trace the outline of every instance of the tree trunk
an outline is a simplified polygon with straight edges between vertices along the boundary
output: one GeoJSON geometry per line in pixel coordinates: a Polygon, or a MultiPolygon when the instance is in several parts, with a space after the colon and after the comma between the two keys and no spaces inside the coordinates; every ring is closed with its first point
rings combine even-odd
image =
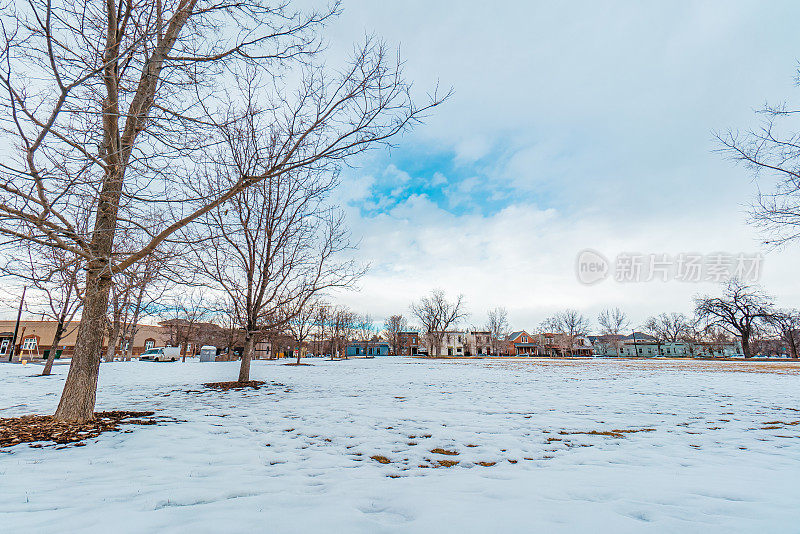
{"type": "Polygon", "coordinates": [[[250,379],[250,366],[252,358],[254,346],[254,338],[249,334],[245,339],[245,343],[241,361],[240,370],[238,380],[238,382],[248,382],[250,379]]]}
{"type": "Polygon", "coordinates": [[[301,362],[301,358],[303,355],[304,349],[301,341],[300,343],[300,347],[298,351],[297,352],[297,360],[296,362],[298,366],[301,362]]]}
{"type": "Polygon", "coordinates": [[[742,347],[743,353],[745,358],[750,358],[752,357],[749,337],[749,333],[743,333],[741,337],[742,347]]]}
{"type": "Polygon", "coordinates": [[[119,319],[116,317],[113,323],[111,332],[109,334],[109,340],[105,358],[105,362],[113,361],[116,351],[118,343],[119,343],[121,326],[119,319]]]}
{"type": "Polygon", "coordinates": [[[46,363],[42,372],[42,376],[48,376],[50,375],[58,346],[63,334],[65,318],[63,316],[59,318],[52,345],[51,346],[46,363]]]}
{"type": "Polygon", "coordinates": [[[78,329],[75,347],[68,374],[59,404],[54,416],[58,420],[65,421],[84,422],[93,418],[105,323],[111,284],[111,278],[104,272],[104,265],[91,267],[87,274],[86,287],[82,317],[78,329]]]}

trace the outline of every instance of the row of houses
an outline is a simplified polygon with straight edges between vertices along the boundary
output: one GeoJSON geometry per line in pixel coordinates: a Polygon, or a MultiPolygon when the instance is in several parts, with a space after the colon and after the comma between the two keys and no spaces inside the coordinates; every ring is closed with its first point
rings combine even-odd
{"type": "Polygon", "coordinates": [[[417,332],[401,332],[398,337],[398,355],[470,356],[491,355],[506,356],[551,357],[589,357],[594,356],[617,357],[732,357],[742,352],[740,342],[661,342],[649,335],[639,332],[624,336],[597,336],[579,335],[571,336],[559,333],[531,333],[521,330],[510,333],[505,339],[492,341],[490,333],[485,331],[449,331],[444,333],[439,354],[432,354],[431,343],[425,343],[424,336],[417,332]]]}
{"type": "Polygon", "coordinates": [[[556,334],[529,334],[524,331],[513,332],[504,339],[494,339],[489,331],[449,331],[443,332],[438,354],[435,354],[435,344],[431,338],[415,331],[403,332],[398,333],[398,355],[411,356],[419,354],[435,356],[478,356],[487,355],[510,356],[591,356],[593,352],[588,340],[585,336],[573,339],[570,348],[563,346],[562,339],[556,334]]]}
{"type": "MultiPolygon", "coordinates": [[[[581,357],[599,356],[612,357],[731,357],[741,353],[739,342],[661,342],[646,334],[637,332],[627,336],[569,336],[557,333],[529,333],[523,330],[513,332],[501,340],[493,339],[489,331],[452,331],[442,332],[439,353],[434,355],[436,342],[414,330],[398,333],[396,350],[384,337],[376,336],[370,341],[351,341],[338,344],[323,340],[304,344],[307,352],[354,357],[386,356],[395,354],[403,356],[429,355],[434,356],[476,356],[581,357]]],[[[139,324],[131,341],[116,347],[116,352],[135,357],[152,347],[181,346],[181,355],[196,355],[202,345],[216,346],[219,359],[236,359],[241,353],[241,341],[236,334],[211,323],[190,324],[173,320],[154,325],[139,324]]],[[[51,346],[57,324],[52,321],[21,321],[14,353],[23,358],[45,358],[51,346]]],[[[265,338],[256,344],[256,358],[266,358],[278,356],[293,356],[300,348],[295,341],[284,336],[280,338],[265,338]]],[[[0,321],[0,359],[9,355],[15,326],[14,321],[0,321]]],[[[58,356],[70,357],[75,346],[77,323],[68,324],[58,347],[58,356]]]]}

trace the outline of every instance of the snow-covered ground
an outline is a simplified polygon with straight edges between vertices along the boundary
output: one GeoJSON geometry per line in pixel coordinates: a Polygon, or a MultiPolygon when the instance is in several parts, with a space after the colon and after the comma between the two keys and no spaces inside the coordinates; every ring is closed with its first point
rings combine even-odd
{"type": "MultiPolygon", "coordinates": [[[[103,364],[97,409],[152,410],[183,421],[155,426],[123,426],[124,431],[104,434],[82,447],[14,447],[0,451],[0,532],[253,532],[800,532],[800,425],[788,424],[800,420],[800,373],[788,363],[776,367],[778,372],[730,372],[738,363],[611,361],[429,361],[399,358],[331,362],[311,359],[312,366],[292,367],[279,362],[253,362],[252,378],[272,383],[257,391],[208,392],[200,383],[236,379],[238,363],[169,363],[124,362],[103,364]],[[597,431],[647,430],[614,436],[587,434],[597,431]],[[431,468],[441,460],[458,461],[454,467],[431,468]],[[459,453],[455,456],[431,453],[435,447],[459,453]],[[384,455],[392,463],[382,464],[370,457],[384,455]]],[[[53,412],[68,368],[60,365],[52,378],[35,377],[39,366],[0,365],[0,416],[53,412]]]]}

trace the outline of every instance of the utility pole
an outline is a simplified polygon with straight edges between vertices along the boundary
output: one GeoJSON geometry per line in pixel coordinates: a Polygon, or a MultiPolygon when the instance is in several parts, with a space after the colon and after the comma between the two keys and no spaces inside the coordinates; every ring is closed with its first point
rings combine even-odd
{"type": "Polygon", "coordinates": [[[27,287],[24,287],[22,295],[20,301],[14,332],[11,343],[11,348],[8,361],[12,362],[15,351],[15,346],[20,324],[21,314],[23,307],[24,302],[25,294],[27,287]]]}

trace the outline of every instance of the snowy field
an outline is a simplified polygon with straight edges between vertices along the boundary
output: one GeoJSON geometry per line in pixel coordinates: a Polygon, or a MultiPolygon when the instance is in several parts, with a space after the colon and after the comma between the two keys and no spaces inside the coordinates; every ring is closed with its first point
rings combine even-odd
{"type": "MultiPolygon", "coordinates": [[[[82,446],[31,448],[25,444],[0,451],[0,532],[705,532],[800,532],[800,418],[800,368],[792,364],[652,361],[429,361],[399,358],[332,362],[310,359],[311,366],[291,367],[279,362],[253,362],[252,378],[270,383],[258,391],[208,392],[200,383],[236,379],[238,363],[164,363],[126,362],[103,364],[97,410],[156,410],[158,414],[184,421],[150,426],[123,426],[123,432],[107,433],[82,446]],[[437,467],[440,461],[459,462],[449,467],[437,467]],[[390,463],[380,463],[371,456],[384,456],[390,463]]],[[[68,368],[58,365],[52,378],[34,377],[40,366],[0,365],[0,416],[53,412],[68,368]]]]}

